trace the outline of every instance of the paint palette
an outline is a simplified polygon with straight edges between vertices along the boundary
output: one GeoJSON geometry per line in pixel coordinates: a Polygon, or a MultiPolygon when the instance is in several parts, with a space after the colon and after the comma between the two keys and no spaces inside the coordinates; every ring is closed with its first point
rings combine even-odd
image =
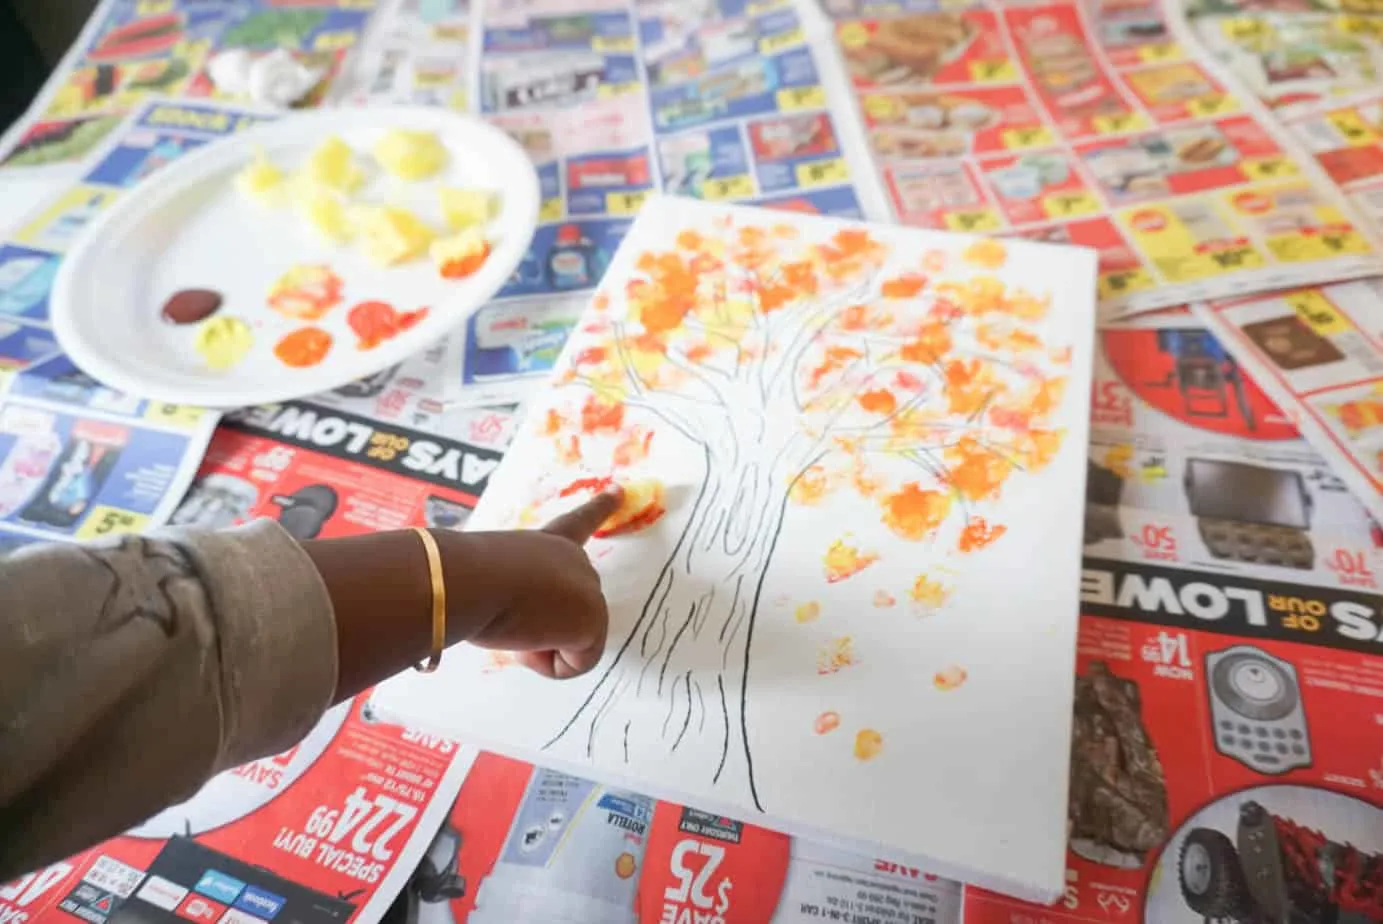
{"type": "Polygon", "coordinates": [[[381,107],[314,111],[259,126],[184,157],[155,175],[96,220],[66,257],[54,285],[50,310],[56,336],[74,362],[105,385],[150,399],[212,407],[231,407],[285,400],[332,389],[395,364],[433,344],[494,295],[516,269],[531,241],[540,203],[537,176],[524,151],[506,135],[480,121],[433,108],[381,107]],[[329,243],[288,205],[270,207],[241,192],[234,179],[260,152],[286,172],[300,168],[323,141],[334,135],[350,146],[366,173],[366,184],[352,195],[352,204],[406,208],[442,236],[450,235],[437,191],[442,187],[494,191],[496,210],[484,230],[492,251],[478,270],[462,279],[444,279],[428,256],[393,266],[377,266],[356,243],[329,243]],[[424,181],[408,182],[389,174],[369,155],[377,143],[393,130],[434,134],[447,151],[446,167],[424,181]],[[160,314],[172,295],[191,289],[212,290],[223,298],[218,312],[202,323],[172,324],[160,314]],[[305,276],[331,281],[329,306],[308,316],[282,310],[282,280],[305,276]],[[198,339],[247,334],[251,341],[239,360],[225,368],[213,369],[198,348],[198,339]],[[224,330],[207,330],[216,321],[224,330]]]}

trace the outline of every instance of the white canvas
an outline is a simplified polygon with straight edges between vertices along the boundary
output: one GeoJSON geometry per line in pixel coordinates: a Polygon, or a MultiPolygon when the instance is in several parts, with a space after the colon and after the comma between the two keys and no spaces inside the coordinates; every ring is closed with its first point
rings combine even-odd
{"type": "Polygon", "coordinates": [[[592,673],[566,683],[540,679],[498,654],[465,647],[449,652],[439,674],[400,676],[376,694],[382,711],[515,757],[876,855],[918,857],[935,872],[1031,899],[1052,900],[1062,888],[1096,262],[1089,250],[886,227],[661,197],[642,211],[557,367],[552,388],[530,403],[526,422],[469,523],[474,530],[537,526],[583,499],[606,477],[637,488],[642,508],[626,530],[588,544],[610,602],[611,630],[605,657],[592,673]]]}

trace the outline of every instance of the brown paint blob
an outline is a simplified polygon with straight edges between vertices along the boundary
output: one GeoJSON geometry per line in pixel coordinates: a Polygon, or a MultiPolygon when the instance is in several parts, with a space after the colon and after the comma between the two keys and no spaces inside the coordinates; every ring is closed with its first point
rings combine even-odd
{"type": "Polygon", "coordinates": [[[181,325],[192,324],[202,321],[214,314],[223,304],[223,297],[215,291],[204,289],[185,289],[175,293],[165,302],[161,313],[163,318],[170,323],[181,325]]]}

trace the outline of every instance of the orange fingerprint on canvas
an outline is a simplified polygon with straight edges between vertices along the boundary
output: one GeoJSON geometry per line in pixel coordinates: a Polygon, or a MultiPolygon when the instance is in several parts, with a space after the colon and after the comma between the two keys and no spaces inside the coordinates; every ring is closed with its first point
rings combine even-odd
{"type": "Polygon", "coordinates": [[[1003,525],[991,525],[981,516],[976,515],[972,517],[963,530],[959,539],[958,548],[964,554],[984,548],[993,543],[1006,532],[1007,527],[1003,525]]]}
{"type": "Polygon", "coordinates": [[[948,691],[956,689],[965,683],[968,678],[968,672],[960,666],[951,665],[938,672],[934,675],[933,682],[935,688],[941,691],[948,691]]]}
{"type": "Polygon", "coordinates": [[[953,488],[968,500],[979,501],[995,497],[1013,469],[1012,464],[1005,458],[982,444],[973,437],[966,436],[944,454],[950,464],[948,479],[953,488]]]}
{"type": "Polygon", "coordinates": [[[1000,241],[986,238],[976,241],[968,246],[962,254],[962,259],[971,264],[986,269],[997,269],[1006,263],[1008,254],[1005,245],[1000,241]]]}
{"type": "Polygon", "coordinates": [[[815,601],[808,601],[798,606],[795,611],[794,617],[796,622],[800,624],[809,623],[815,621],[820,617],[821,609],[820,604],[815,601]]]}
{"type": "Polygon", "coordinates": [[[794,482],[789,492],[789,497],[794,503],[806,506],[814,505],[820,503],[830,489],[832,480],[827,470],[822,465],[813,465],[806,469],[794,482]]]}
{"type": "Polygon", "coordinates": [[[830,640],[819,648],[817,660],[817,670],[819,675],[827,675],[836,673],[857,663],[853,650],[853,639],[849,636],[841,636],[830,640]]]}
{"type": "Polygon", "coordinates": [[[840,717],[838,713],[834,711],[827,711],[820,714],[815,720],[813,726],[814,732],[818,735],[828,734],[838,728],[840,724],[840,717]]]}
{"type": "Polygon", "coordinates": [[[876,757],[881,753],[883,746],[883,737],[877,730],[866,728],[859,731],[855,738],[853,751],[856,758],[863,761],[867,761],[876,757]]]}
{"type": "Polygon", "coordinates": [[[924,575],[920,575],[915,581],[909,593],[910,598],[917,603],[930,609],[938,608],[946,603],[953,589],[924,575]]]}
{"type": "Polygon", "coordinates": [[[613,451],[613,461],[616,466],[625,467],[633,466],[647,458],[649,454],[653,437],[653,431],[639,427],[635,427],[622,438],[613,451]]]}
{"type": "Polygon", "coordinates": [[[908,298],[913,297],[920,293],[927,285],[927,277],[919,274],[906,274],[899,277],[887,280],[881,286],[881,294],[887,298],[908,298]]]}
{"type": "Polygon", "coordinates": [[[933,532],[948,517],[952,502],[950,495],[938,491],[923,489],[917,482],[910,482],[903,485],[899,491],[885,498],[883,502],[883,521],[892,532],[905,539],[918,542],[933,532]]]}
{"type": "Polygon", "coordinates": [[[848,579],[876,562],[880,558],[876,552],[862,551],[857,547],[846,543],[843,539],[837,539],[832,543],[824,557],[825,574],[828,583],[835,583],[848,579]]]}
{"type": "Polygon", "coordinates": [[[880,388],[862,392],[857,400],[861,408],[867,412],[885,415],[892,413],[897,407],[897,399],[889,389],[880,388]]]}

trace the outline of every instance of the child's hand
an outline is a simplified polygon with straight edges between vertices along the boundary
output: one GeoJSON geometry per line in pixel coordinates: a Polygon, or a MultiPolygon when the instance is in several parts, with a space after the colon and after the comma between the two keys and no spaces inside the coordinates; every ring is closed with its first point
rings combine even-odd
{"type": "Polygon", "coordinates": [[[465,639],[478,647],[514,651],[519,662],[548,677],[563,679],[581,675],[595,666],[603,653],[608,625],[608,613],[599,577],[583,548],[596,529],[620,506],[621,492],[617,489],[601,494],[538,530],[451,534],[444,546],[449,591],[461,598],[449,607],[459,617],[448,621],[454,625],[483,626],[465,639]]]}

